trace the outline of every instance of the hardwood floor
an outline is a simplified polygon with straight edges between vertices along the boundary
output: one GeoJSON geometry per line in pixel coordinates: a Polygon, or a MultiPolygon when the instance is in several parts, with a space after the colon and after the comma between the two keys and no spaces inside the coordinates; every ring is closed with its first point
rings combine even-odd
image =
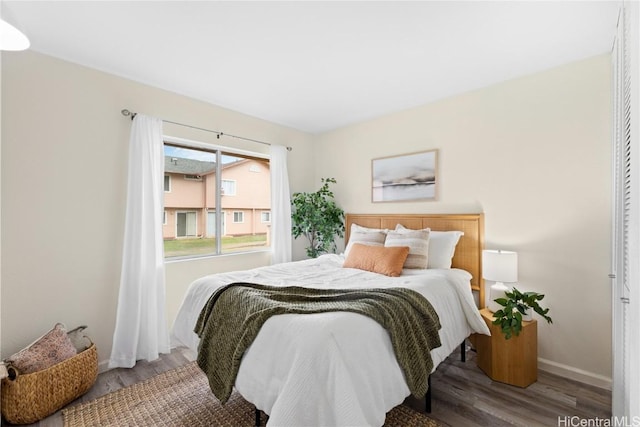
{"type": "Polygon", "coordinates": [[[432,378],[432,386],[433,396],[431,417],[449,426],[524,426],[528,427],[541,426],[578,425],[569,421],[574,416],[582,419],[611,418],[611,392],[541,371],[538,372],[538,381],[524,389],[492,381],[476,365],[476,353],[468,350],[466,363],[459,362],[459,355],[455,353],[439,366],[432,378]],[[559,419],[566,419],[566,422],[559,423],[559,419]]]}
{"type": "MultiPolygon", "coordinates": [[[[432,378],[433,401],[430,417],[445,425],[454,427],[495,426],[541,426],[580,425],[577,419],[611,418],[611,391],[590,386],[540,371],[538,381],[525,389],[494,382],[476,367],[475,352],[468,351],[466,364],[460,361],[458,351],[440,365],[432,378]],[[559,418],[568,420],[559,424],[559,418]],[[578,417],[571,422],[571,417],[578,417]]],[[[184,365],[191,360],[186,351],[177,349],[153,362],[139,362],[133,369],[116,369],[100,374],[96,383],[88,393],[71,404],[76,404],[92,400],[100,396],[151,377],[159,373],[184,365]]],[[[40,427],[61,427],[63,423],[61,411],[31,426],[40,427]]],[[[420,410],[424,407],[423,403],[410,398],[404,403],[420,410]]]]}

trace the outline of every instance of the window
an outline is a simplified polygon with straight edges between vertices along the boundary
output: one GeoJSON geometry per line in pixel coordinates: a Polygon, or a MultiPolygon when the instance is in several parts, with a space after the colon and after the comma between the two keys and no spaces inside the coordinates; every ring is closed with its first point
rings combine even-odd
{"type": "Polygon", "coordinates": [[[222,195],[227,196],[235,196],[236,194],[236,181],[223,179],[222,182],[222,195]]]}
{"type": "Polygon", "coordinates": [[[164,218],[163,231],[165,258],[207,256],[227,253],[263,250],[267,247],[267,233],[270,221],[270,193],[269,160],[256,153],[255,157],[244,154],[236,154],[231,150],[201,149],[204,144],[165,139],[164,218]],[[252,169],[266,172],[252,173],[252,169]]]}
{"type": "Polygon", "coordinates": [[[165,211],[167,210],[163,211],[163,225],[167,225],[167,211],[165,211]]]}

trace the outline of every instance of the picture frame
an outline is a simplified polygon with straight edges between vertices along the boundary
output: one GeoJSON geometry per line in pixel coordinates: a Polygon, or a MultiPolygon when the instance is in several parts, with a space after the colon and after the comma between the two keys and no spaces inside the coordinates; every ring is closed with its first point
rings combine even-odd
{"type": "Polygon", "coordinates": [[[438,197],[438,149],[394,156],[372,159],[372,202],[391,202],[414,201],[435,201],[438,197]]]}

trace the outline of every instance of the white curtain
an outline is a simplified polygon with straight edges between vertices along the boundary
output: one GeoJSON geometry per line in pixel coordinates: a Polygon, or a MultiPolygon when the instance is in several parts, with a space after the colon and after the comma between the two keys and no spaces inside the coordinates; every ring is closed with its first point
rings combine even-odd
{"type": "Polygon", "coordinates": [[[287,150],[285,146],[271,145],[270,169],[271,181],[271,241],[272,255],[271,260],[272,264],[275,264],[292,261],[291,209],[287,163],[287,150]]]}
{"type": "Polygon", "coordinates": [[[109,368],[122,367],[133,367],[138,359],[153,360],[158,358],[160,353],[169,353],[169,338],[165,310],[165,280],[163,252],[162,225],[164,189],[164,152],[162,134],[162,120],[138,114],[133,121],[130,138],[126,216],[122,268],[115,330],[109,368]]]}

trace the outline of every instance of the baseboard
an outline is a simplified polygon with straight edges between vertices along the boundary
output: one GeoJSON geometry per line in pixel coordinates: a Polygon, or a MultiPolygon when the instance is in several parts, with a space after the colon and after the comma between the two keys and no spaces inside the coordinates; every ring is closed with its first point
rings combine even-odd
{"type": "Polygon", "coordinates": [[[542,358],[538,358],[538,369],[547,372],[573,380],[608,390],[612,390],[612,380],[611,378],[596,374],[573,367],[548,360],[542,358]]]}
{"type": "Polygon", "coordinates": [[[105,360],[98,363],[98,374],[104,373],[105,372],[109,370],[109,360],[105,360]]]}
{"type": "MultiPolygon", "coordinates": [[[[100,374],[110,370],[109,365],[109,359],[105,359],[107,360],[99,361],[98,364],[98,374],[100,374]]],[[[182,352],[183,354],[187,359],[188,360],[192,361],[196,360],[196,353],[192,351],[185,348],[182,352]]],[[[170,352],[175,350],[177,347],[173,346],[170,348],[170,352]]]]}

